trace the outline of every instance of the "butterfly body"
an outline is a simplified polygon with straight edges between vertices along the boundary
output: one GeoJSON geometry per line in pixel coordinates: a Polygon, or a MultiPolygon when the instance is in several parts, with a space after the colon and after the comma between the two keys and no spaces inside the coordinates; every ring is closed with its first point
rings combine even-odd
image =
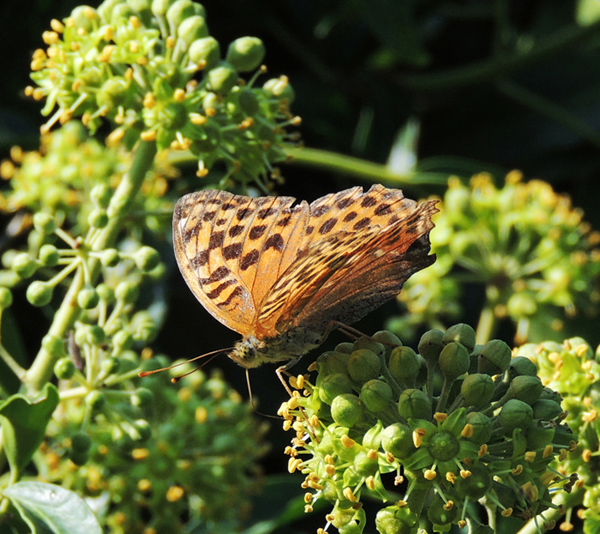
{"type": "Polygon", "coordinates": [[[174,248],[179,267],[189,287],[206,309],[218,320],[244,337],[228,356],[244,367],[251,368],[267,362],[294,361],[323,342],[334,323],[351,324],[399,293],[404,282],[415,272],[433,263],[435,256],[429,255],[429,232],[433,226],[431,216],[437,211],[434,200],[420,204],[404,198],[401,191],[375,185],[367,192],[357,187],[322,197],[310,204],[287,197],[269,197],[253,198],[220,191],[201,191],[181,197],[175,208],[173,223],[174,248]]]}

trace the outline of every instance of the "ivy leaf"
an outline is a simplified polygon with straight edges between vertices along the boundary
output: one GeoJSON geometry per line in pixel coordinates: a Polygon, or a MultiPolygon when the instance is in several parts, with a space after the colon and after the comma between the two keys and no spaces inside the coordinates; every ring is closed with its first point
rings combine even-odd
{"type": "Polygon", "coordinates": [[[102,534],[102,530],[95,515],[83,499],[73,492],[52,484],[30,481],[14,483],[3,491],[3,495],[9,499],[34,534],[102,534]]]}
{"type": "Polygon", "coordinates": [[[40,396],[33,401],[20,394],[13,395],[0,405],[0,424],[5,446],[6,455],[11,468],[11,480],[18,480],[22,471],[30,461],[34,453],[38,448],[43,439],[46,427],[59,401],[58,389],[51,384],[46,384],[40,396]]]}

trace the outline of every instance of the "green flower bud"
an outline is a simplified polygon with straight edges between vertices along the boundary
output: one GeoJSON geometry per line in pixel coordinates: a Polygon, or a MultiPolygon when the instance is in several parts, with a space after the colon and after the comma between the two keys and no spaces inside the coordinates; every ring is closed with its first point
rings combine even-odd
{"type": "Polygon", "coordinates": [[[331,414],[334,421],[341,426],[349,428],[352,427],[362,420],[364,411],[363,406],[358,397],[352,394],[344,394],[336,397],[331,404],[331,414]]]}
{"type": "Polygon", "coordinates": [[[34,227],[40,234],[45,235],[49,235],[53,233],[56,229],[56,224],[54,218],[50,214],[38,212],[34,215],[33,220],[34,227]]]}
{"type": "Polygon", "coordinates": [[[114,334],[113,339],[113,344],[118,353],[124,350],[128,350],[133,343],[133,338],[131,334],[125,330],[120,330],[114,334]]]}
{"type": "Polygon", "coordinates": [[[480,445],[486,443],[490,440],[492,432],[492,422],[490,418],[484,414],[479,412],[472,412],[467,414],[466,418],[466,422],[472,426],[473,430],[473,434],[468,439],[471,441],[480,445]]]}
{"type": "Polygon", "coordinates": [[[98,346],[102,345],[106,340],[106,335],[104,330],[101,326],[97,325],[92,325],[87,331],[87,342],[93,345],[98,346]]]}
{"type": "Polygon", "coordinates": [[[353,342],[353,351],[364,349],[369,350],[374,353],[378,355],[385,353],[385,348],[382,344],[375,341],[371,338],[367,337],[362,337],[353,342]]]}
{"type": "Polygon", "coordinates": [[[468,352],[464,345],[456,342],[449,342],[441,351],[439,358],[439,367],[442,374],[447,380],[452,381],[464,374],[468,371],[470,363],[469,353],[468,352]]]}
{"type": "Polygon", "coordinates": [[[56,266],[58,263],[60,258],[58,250],[54,245],[46,244],[40,248],[39,255],[39,259],[41,264],[45,266],[52,267],[56,266]]]}
{"type": "Polygon", "coordinates": [[[137,408],[147,408],[151,406],[154,402],[154,393],[150,390],[146,388],[137,388],[131,396],[131,405],[137,408]]]}
{"type": "Polygon", "coordinates": [[[132,426],[133,430],[131,437],[137,441],[143,443],[147,441],[152,435],[152,429],[150,425],[145,419],[139,419],[134,422],[132,426]]]}
{"type": "Polygon", "coordinates": [[[92,210],[88,216],[88,224],[93,228],[105,228],[107,225],[109,220],[107,212],[103,209],[97,208],[92,210]]]}
{"type": "Polygon", "coordinates": [[[11,290],[5,287],[0,287],[0,314],[4,310],[10,307],[12,304],[13,299],[11,290]]]}
{"type": "Polygon", "coordinates": [[[52,298],[54,286],[51,285],[45,282],[35,281],[28,286],[26,293],[26,297],[30,304],[37,307],[41,307],[49,304],[52,298]]]}
{"type": "Polygon", "coordinates": [[[117,108],[125,103],[129,86],[129,83],[123,78],[115,76],[106,81],[98,92],[96,97],[99,106],[108,109],[112,109],[117,108]]]}
{"type": "Polygon", "coordinates": [[[385,428],[382,434],[382,439],[381,443],[384,450],[390,453],[395,457],[401,459],[407,458],[416,451],[413,440],[412,430],[408,425],[401,423],[395,423],[385,428]]]}
{"type": "Polygon", "coordinates": [[[363,383],[367,381],[378,377],[381,369],[381,361],[377,355],[368,349],[360,349],[354,351],[350,356],[348,363],[348,372],[353,380],[363,383]]]}
{"type": "Polygon", "coordinates": [[[13,257],[11,268],[20,278],[25,279],[30,277],[34,274],[38,267],[38,264],[26,253],[20,253],[13,257]]]}
{"type": "Polygon", "coordinates": [[[535,363],[528,358],[523,356],[517,356],[511,360],[509,368],[510,375],[513,376],[523,375],[528,376],[537,376],[537,367],[535,363]]]}
{"type": "Polygon", "coordinates": [[[148,246],[142,246],[134,255],[134,260],[138,268],[145,272],[151,271],[153,269],[159,264],[160,260],[160,256],[158,252],[153,248],[148,246]]]}
{"type": "Polygon", "coordinates": [[[101,262],[104,267],[115,267],[120,261],[120,255],[118,251],[114,248],[110,248],[104,250],[98,254],[101,262]]]}
{"type": "Polygon", "coordinates": [[[68,455],[69,459],[77,466],[82,466],[86,464],[90,457],[89,451],[85,452],[80,452],[70,449],[68,455]]]}
{"type": "MultiPolygon", "coordinates": [[[[70,17],[74,20],[74,24],[76,28],[82,28],[88,33],[94,31],[94,23],[92,19],[88,15],[90,11],[95,14],[101,14],[101,10],[104,5],[108,3],[105,0],[97,10],[85,5],[75,7],[72,11],[70,17]]],[[[102,15],[105,20],[109,21],[110,19],[102,15]]],[[[111,7],[112,10],[112,4],[111,7]]]]}
{"type": "Polygon", "coordinates": [[[375,333],[371,336],[372,340],[373,340],[381,344],[385,347],[395,347],[402,346],[402,342],[396,335],[391,332],[387,330],[382,330],[375,333]]]}
{"type": "Polygon", "coordinates": [[[199,39],[209,37],[209,31],[204,17],[200,16],[194,16],[186,19],[179,25],[177,33],[179,38],[189,47],[193,42],[199,39]]]}
{"type": "Polygon", "coordinates": [[[427,507],[427,518],[435,525],[445,525],[450,524],[457,518],[458,510],[456,506],[449,507],[439,496],[436,496],[431,504],[427,507]]]}
{"type": "Polygon", "coordinates": [[[94,413],[100,412],[104,407],[106,403],[106,398],[104,394],[96,390],[94,390],[87,394],[85,398],[85,402],[87,407],[94,413]]]}
{"type": "Polygon", "coordinates": [[[443,431],[438,431],[429,439],[429,452],[435,460],[442,461],[448,461],[458,455],[460,449],[460,445],[458,439],[454,435],[449,432],[443,431]]]}
{"type": "Polygon", "coordinates": [[[223,94],[229,93],[234,86],[238,83],[238,74],[230,65],[224,62],[220,62],[217,66],[209,70],[207,74],[208,85],[211,90],[223,94]]]}
{"type": "Polygon", "coordinates": [[[457,477],[455,484],[455,489],[459,495],[466,497],[474,501],[479,499],[487,494],[492,484],[492,478],[488,469],[488,468],[481,464],[469,467],[471,475],[466,478],[457,477]]]}
{"type": "Polygon", "coordinates": [[[284,99],[291,103],[294,99],[295,95],[294,91],[287,78],[288,77],[281,77],[268,80],[263,86],[263,89],[267,91],[280,100],[284,99]]]}
{"type": "Polygon", "coordinates": [[[539,421],[533,421],[527,429],[526,431],[527,447],[528,450],[543,450],[548,445],[552,443],[555,435],[555,427],[550,423],[539,421]]]}
{"type": "Polygon", "coordinates": [[[492,378],[486,374],[472,374],[465,377],[465,378],[461,386],[461,394],[468,405],[478,407],[482,407],[488,404],[491,400],[494,393],[494,386],[492,378]]]}
{"type": "Polygon", "coordinates": [[[373,460],[367,456],[367,451],[361,450],[354,456],[353,463],[354,468],[358,474],[366,478],[366,477],[374,475],[378,470],[378,463],[377,459],[373,460]]]}
{"type": "Polygon", "coordinates": [[[240,88],[238,95],[238,99],[241,110],[247,115],[254,116],[259,110],[259,102],[255,92],[247,87],[240,88]]]}
{"type": "Polygon", "coordinates": [[[365,407],[368,410],[375,413],[383,410],[388,407],[392,399],[392,389],[386,382],[374,379],[365,383],[361,389],[359,396],[365,407]]]}
{"type": "Polygon", "coordinates": [[[112,357],[103,361],[101,365],[102,370],[105,375],[118,374],[120,366],[120,362],[119,358],[112,357]]]}
{"type": "Polygon", "coordinates": [[[137,13],[128,5],[124,3],[119,3],[113,7],[110,16],[109,20],[111,24],[116,26],[120,23],[127,20],[133,16],[137,16],[137,13]]]}
{"type": "Polygon", "coordinates": [[[64,343],[63,339],[55,335],[48,334],[42,338],[41,344],[44,350],[45,350],[50,354],[55,357],[66,356],[66,352],[64,347],[64,343]]]}
{"type": "Polygon", "coordinates": [[[407,506],[401,508],[397,506],[389,506],[378,511],[376,517],[376,529],[379,534],[416,534],[418,517],[415,513],[410,511],[409,507],[407,506]]]}
{"type": "Polygon", "coordinates": [[[135,302],[138,296],[139,292],[139,287],[131,282],[123,281],[117,285],[115,291],[115,295],[117,299],[124,302],[124,304],[131,304],[135,302]]]}
{"type": "Polygon", "coordinates": [[[320,356],[317,360],[320,374],[334,374],[338,373],[348,375],[348,362],[350,357],[349,353],[340,352],[336,351],[327,351],[320,356]]]}
{"type": "Polygon", "coordinates": [[[195,40],[190,46],[188,54],[191,62],[197,65],[197,64],[204,63],[204,69],[209,70],[215,67],[219,62],[221,58],[220,46],[217,40],[210,36],[204,38],[195,40]]]}
{"type": "Polygon", "coordinates": [[[432,406],[427,396],[423,391],[416,389],[406,389],[401,394],[398,403],[398,412],[400,416],[406,419],[415,418],[429,420],[431,417],[432,406]]]}
{"type": "Polygon", "coordinates": [[[545,421],[550,421],[554,419],[559,417],[563,412],[562,407],[558,403],[553,400],[547,399],[538,399],[532,406],[534,419],[541,419],[545,421]]]}
{"type": "Polygon", "coordinates": [[[114,291],[111,287],[104,283],[100,283],[96,288],[100,300],[106,304],[112,304],[115,300],[115,296],[114,291]]]}
{"type": "MultiPolygon", "coordinates": [[[[154,340],[158,332],[158,329],[154,321],[148,317],[147,319],[139,322],[136,326],[135,332],[133,334],[133,338],[135,341],[139,341],[143,343],[148,343],[154,340]]],[[[144,312],[139,312],[135,315],[144,314],[144,312]]]]}
{"type": "Polygon", "coordinates": [[[393,377],[400,381],[414,379],[419,372],[421,365],[421,361],[418,356],[412,348],[405,346],[398,346],[393,349],[390,354],[388,366],[393,377]]]}
{"type": "Polygon", "coordinates": [[[510,435],[515,428],[527,428],[533,419],[533,411],[531,406],[520,400],[516,399],[511,399],[505,403],[500,412],[500,422],[504,430],[506,435],[510,435]]]}
{"type": "Polygon", "coordinates": [[[70,380],[74,376],[75,372],[75,365],[69,357],[63,357],[56,362],[54,366],[54,373],[58,379],[63,380],[70,380]]]}
{"type": "Polygon", "coordinates": [[[86,453],[90,450],[92,442],[91,438],[86,432],[79,431],[74,434],[71,438],[71,449],[80,453],[86,453]]]}
{"type": "Polygon", "coordinates": [[[543,388],[541,381],[537,376],[529,376],[525,375],[523,376],[516,376],[511,382],[508,389],[508,394],[513,398],[523,401],[531,406],[538,400],[543,388]]]}
{"type": "Polygon", "coordinates": [[[418,352],[432,365],[436,365],[439,359],[440,354],[444,346],[443,341],[444,333],[440,330],[435,329],[427,332],[420,339],[418,346],[418,352]]]}
{"type": "Polygon", "coordinates": [[[445,333],[443,339],[444,343],[456,342],[462,344],[470,353],[475,346],[475,332],[473,328],[467,324],[463,323],[459,323],[448,328],[445,333]]]}
{"type": "Polygon", "coordinates": [[[93,204],[98,208],[102,209],[106,209],[110,202],[113,192],[111,188],[106,184],[98,184],[91,189],[90,196],[93,204]]]}
{"type": "Polygon", "coordinates": [[[166,18],[170,25],[171,35],[176,35],[176,28],[186,19],[193,16],[200,15],[196,11],[194,3],[190,0],[177,0],[167,9],[166,18]]]}
{"type": "Polygon", "coordinates": [[[265,48],[261,40],[255,37],[241,37],[229,44],[226,60],[239,72],[247,72],[252,71],[259,67],[264,58],[265,52],[265,48]]]}
{"type": "Polygon", "coordinates": [[[481,350],[478,357],[478,372],[488,374],[492,376],[502,373],[508,369],[511,359],[511,349],[506,343],[500,340],[490,340],[481,350]]]}
{"type": "Polygon", "coordinates": [[[158,17],[166,16],[166,14],[169,8],[176,0],[153,0],[152,2],[151,9],[153,14],[158,17]]]}
{"type": "Polygon", "coordinates": [[[79,306],[83,309],[92,309],[96,307],[99,303],[100,298],[95,288],[89,285],[85,285],[78,293],[77,299],[79,306]]]}
{"type": "Polygon", "coordinates": [[[342,394],[351,393],[353,388],[350,380],[345,374],[337,373],[333,373],[325,376],[320,383],[319,396],[320,399],[327,404],[330,405],[337,396],[342,394]]]}

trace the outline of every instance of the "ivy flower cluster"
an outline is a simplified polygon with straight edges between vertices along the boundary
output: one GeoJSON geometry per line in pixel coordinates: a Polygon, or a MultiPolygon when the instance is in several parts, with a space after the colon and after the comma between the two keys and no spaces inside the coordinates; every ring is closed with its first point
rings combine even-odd
{"type": "Polygon", "coordinates": [[[250,499],[260,488],[261,477],[257,460],[266,451],[262,439],[267,427],[253,419],[251,409],[217,372],[207,376],[199,370],[179,381],[178,386],[164,387],[164,376],[146,377],[127,395],[112,399],[118,411],[126,416],[117,422],[109,415],[86,421],[85,411],[78,403],[62,403],[51,424],[48,436],[42,449],[45,465],[39,480],[57,483],[82,495],[93,508],[103,527],[115,534],[138,532],[146,534],[187,532],[191,525],[202,526],[205,532],[234,532],[250,510],[250,499]]]}
{"type": "Polygon", "coordinates": [[[516,340],[520,345],[535,336],[542,340],[563,329],[565,322],[577,313],[592,315],[597,314],[600,298],[600,235],[584,222],[582,210],[572,207],[569,197],[554,192],[550,185],[538,180],[523,182],[520,172],[514,171],[507,175],[504,186],[498,188],[487,174],[475,175],[467,186],[457,178],[450,179],[449,186],[435,220],[436,230],[430,238],[438,261],[432,266],[410,278],[399,297],[408,309],[407,319],[395,318],[388,325],[393,331],[409,335],[422,323],[442,329],[441,319],[452,320],[462,312],[459,302],[460,295],[467,284],[484,286],[485,298],[477,331],[477,342],[484,342],[492,337],[500,320],[509,319],[516,328],[516,340]]]}
{"type": "Polygon", "coordinates": [[[318,358],[312,369],[318,372],[314,381],[304,374],[290,381],[295,394],[279,411],[285,419],[284,426],[297,434],[286,451],[289,456],[289,470],[303,472],[307,512],[322,498],[334,506],[326,519],[343,534],[361,533],[366,527],[366,516],[361,500],[367,495],[389,503],[376,514],[375,525],[380,534],[417,532],[419,522],[426,518],[436,531],[445,532],[453,525],[495,530],[496,513],[528,520],[538,515],[544,523],[544,510],[557,508],[550,495],[560,487],[569,491],[575,480],[551,467],[553,460],[563,458],[576,446],[576,438],[566,423],[560,396],[537,377],[535,363],[524,357],[511,358],[511,349],[500,339],[476,346],[474,329],[465,324],[456,324],[444,332],[432,329],[423,335],[415,352],[387,330],[351,343],[343,343],[318,358]],[[490,525],[482,525],[474,503],[480,502],[488,509],[490,525]]]}
{"type": "Polygon", "coordinates": [[[538,365],[540,378],[545,386],[556,390],[564,398],[563,405],[567,413],[566,421],[579,437],[578,446],[570,456],[556,468],[563,473],[576,473],[579,478],[571,495],[563,496],[560,502],[567,510],[565,521],[561,525],[561,531],[572,531],[574,526],[570,519],[575,510],[579,518],[584,520],[584,532],[597,532],[600,526],[600,347],[594,352],[590,345],[582,338],[569,338],[562,343],[548,342],[540,344],[528,344],[519,348],[517,354],[527,357],[538,365]]]}
{"type": "Polygon", "coordinates": [[[257,78],[267,70],[261,66],[265,51],[260,38],[242,37],[230,43],[224,56],[218,41],[209,34],[204,7],[190,0],[105,0],[97,9],[79,5],[64,21],[52,20],[51,27],[43,36],[47,49],[34,51],[31,67],[37,87],[29,86],[25,92],[37,100],[47,99],[43,113],[51,116],[42,131],[77,116],[93,133],[105,119],[113,128],[108,141],[131,148],[139,139],[156,142],[158,149],[189,150],[198,160],[198,175],[203,178],[216,162],[224,163],[226,170],[223,183],[231,176],[242,184],[254,181],[264,189],[266,185],[265,177],[278,175],[272,164],[286,159],[282,144],[295,138],[285,133],[285,127],[300,123],[288,110],[294,92],[285,76],[268,80],[260,87],[256,86],[257,78]],[[240,73],[253,73],[249,80],[240,79],[240,73]]]}

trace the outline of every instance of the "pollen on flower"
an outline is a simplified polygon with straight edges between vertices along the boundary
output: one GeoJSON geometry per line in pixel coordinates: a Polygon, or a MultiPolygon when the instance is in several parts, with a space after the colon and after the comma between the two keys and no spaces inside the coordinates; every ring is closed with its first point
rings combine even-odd
{"type": "Polygon", "coordinates": [[[184,496],[185,492],[183,488],[179,486],[171,486],[167,491],[166,497],[167,501],[171,502],[175,502],[179,500],[184,496]]]}
{"type": "Polygon", "coordinates": [[[412,432],[413,442],[416,448],[420,447],[422,443],[422,437],[426,435],[427,431],[423,428],[419,428],[415,430],[412,432]]]}
{"type": "Polygon", "coordinates": [[[328,476],[332,477],[334,476],[336,472],[336,468],[332,465],[326,465],[325,467],[325,471],[328,476]]]}
{"type": "Polygon", "coordinates": [[[190,113],[189,116],[191,123],[197,126],[201,126],[207,122],[207,117],[201,114],[197,113],[190,113]]]}
{"type": "Polygon", "coordinates": [[[385,458],[388,463],[393,463],[395,460],[395,458],[393,454],[388,451],[386,451],[385,454],[385,458]]]}
{"type": "Polygon", "coordinates": [[[350,448],[354,446],[356,443],[355,441],[348,436],[347,435],[343,435],[340,440],[342,443],[346,448],[350,448]]]}
{"type": "Polygon", "coordinates": [[[157,133],[156,130],[149,130],[142,132],[140,135],[140,139],[141,139],[146,142],[150,142],[155,141],[157,137],[157,133]]]}
{"type": "Polygon", "coordinates": [[[511,470],[511,473],[516,476],[520,475],[523,471],[523,466],[520,464],[519,463],[516,467],[511,470]]]}
{"type": "Polygon", "coordinates": [[[152,485],[151,481],[147,479],[142,479],[138,481],[138,485],[137,486],[140,492],[147,492],[151,489],[152,485]]]}
{"type": "Polygon", "coordinates": [[[378,454],[376,450],[372,449],[370,449],[367,454],[367,456],[369,459],[374,461],[378,459],[378,454]]]}
{"type": "Polygon", "coordinates": [[[471,476],[472,472],[468,470],[460,470],[460,474],[461,478],[465,479],[471,476]]]}
{"type": "Polygon", "coordinates": [[[375,480],[373,476],[369,476],[365,481],[365,483],[366,487],[370,490],[374,490],[375,488],[375,480]]]}
{"type": "Polygon", "coordinates": [[[468,438],[472,437],[474,432],[473,425],[467,422],[461,432],[461,436],[465,438],[468,438]]]}
{"type": "Polygon", "coordinates": [[[481,457],[485,456],[487,454],[488,448],[487,444],[482,444],[478,452],[478,456],[481,457]]]}
{"type": "Polygon", "coordinates": [[[428,469],[424,471],[424,475],[423,475],[425,479],[430,481],[433,480],[437,477],[437,475],[436,471],[429,469],[428,469]]]}
{"type": "Polygon", "coordinates": [[[525,461],[526,461],[530,463],[534,462],[537,455],[536,451],[527,451],[526,453],[525,451],[524,457],[525,461]]]}
{"type": "Polygon", "coordinates": [[[454,484],[456,480],[456,475],[452,472],[447,472],[446,475],[446,480],[452,484],[454,484]]]}
{"type": "Polygon", "coordinates": [[[588,462],[591,460],[592,455],[592,451],[589,449],[585,449],[582,453],[581,458],[582,456],[583,461],[587,463],[588,462]]]}
{"type": "Polygon", "coordinates": [[[443,422],[447,419],[448,415],[447,413],[442,412],[438,412],[434,414],[433,417],[438,423],[442,423],[443,422]]]}
{"type": "Polygon", "coordinates": [[[448,511],[452,509],[454,507],[454,503],[452,500],[448,500],[443,506],[444,510],[448,511]]]}
{"type": "Polygon", "coordinates": [[[512,515],[513,509],[511,508],[507,508],[501,512],[501,515],[504,517],[509,517],[512,515]]]}
{"type": "Polygon", "coordinates": [[[311,503],[313,498],[313,494],[309,492],[306,492],[304,496],[304,502],[308,504],[309,503],[311,503]]]}
{"type": "Polygon", "coordinates": [[[404,477],[401,475],[396,475],[394,479],[394,485],[397,485],[395,486],[402,484],[404,481],[404,477]]]}
{"type": "Polygon", "coordinates": [[[346,499],[352,502],[357,502],[357,499],[352,490],[349,486],[343,489],[343,494],[346,499]]]}
{"type": "Polygon", "coordinates": [[[588,412],[583,412],[582,415],[582,419],[584,422],[591,423],[597,420],[598,418],[598,412],[593,409],[588,412]]]}

